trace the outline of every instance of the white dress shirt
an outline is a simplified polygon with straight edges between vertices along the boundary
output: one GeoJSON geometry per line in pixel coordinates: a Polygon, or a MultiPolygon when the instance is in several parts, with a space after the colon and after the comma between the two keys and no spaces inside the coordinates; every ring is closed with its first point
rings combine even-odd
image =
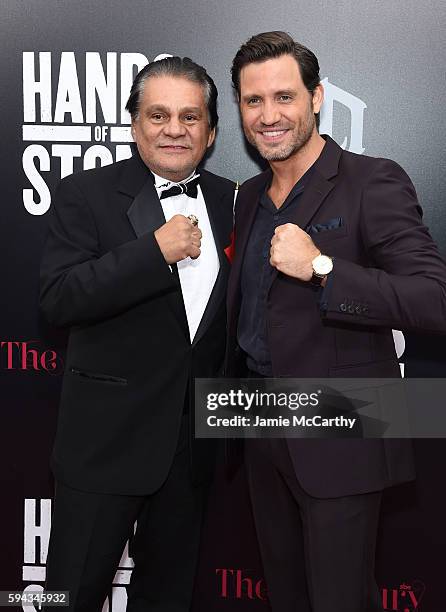
{"type": "MultiPolygon", "coordinates": [[[[184,194],[163,198],[160,202],[167,222],[176,214],[187,216],[194,214],[199,220],[198,226],[202,233],[201,244],[201,254],[197,259],[193,260],[189,257],[177,263],[179,275],[188,324],[191,343],[194,338],[205,310],[219,271],[219,259],[203,195],[199,184],[197,190],[197,198],[192,198],[184,194]]],[[[155,179],[155,186],[158,196],[166,189],[178,184],[152,173],[155,179]]],[[[195,170],[188,178],[180,183],[186,183],[195,176],[195,170]]]]}

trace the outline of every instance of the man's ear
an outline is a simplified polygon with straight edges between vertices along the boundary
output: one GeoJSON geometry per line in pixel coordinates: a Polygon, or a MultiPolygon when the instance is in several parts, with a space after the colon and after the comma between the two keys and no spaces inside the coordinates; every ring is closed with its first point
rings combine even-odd
{"type": "Polygon", "coordinates": [[[319,83],[315,88],[313,92],[312,102],[313,106],[313,110],[314,114],[315,114],[319,113],[324,99],[324,89],[321,83],[319,83]]]}
{"type": "Polygon", "coordinates": [[[131,124],[131,135],[134,142],[135,140],[135,120],[132,119],[131,124]]]}
{"type": "Polygon", "coordinates": [[[213,143],[215,139],[216,133],[216,129],[215,127],[211,129],[211,130],[208,137],[207,148],[209,148],[213,143]]]}

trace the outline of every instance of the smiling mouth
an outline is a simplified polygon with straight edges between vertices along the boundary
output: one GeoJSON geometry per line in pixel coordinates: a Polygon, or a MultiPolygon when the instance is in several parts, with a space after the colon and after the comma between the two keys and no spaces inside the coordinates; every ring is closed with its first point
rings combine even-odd
{"type": "Polygon", "coordinates": [[[272,141],[280,139],[283,135],[287,133],[288,129],[284,129],[280,130],[261,130],[257,133],[260,133],[264,139],[268,140],[272,140],[272,141]]]}

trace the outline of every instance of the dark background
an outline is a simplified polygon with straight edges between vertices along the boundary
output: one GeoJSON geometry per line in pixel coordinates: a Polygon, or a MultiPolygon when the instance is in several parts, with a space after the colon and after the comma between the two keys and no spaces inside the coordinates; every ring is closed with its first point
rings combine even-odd
{"type": "MultiPolygon", "coordinates": [[[[12,364],[7,361],[7,345],[0,346],[1,406],[1,590],[22,588],[24,553],[24,500],[52,497],[52,480],[47,466],[54,433],[66,335],[47,328],[38,315],[38,267],[47,224],[47,214],[30,214],[23,205],[22,190],[31,187],[21,164],[24,151],[30,144],[42,144],[50,154],[52,170],[42,173],[52,192],[60,177],[60,160],[51,156],[52,142],[23,142],[23,52],[52,52],[53,104],[56,98],[61,51],[75,53],[82,105],[85,112],[85,51],[99,52],[105,67],[106,51],[120,53],[142,53],[150,60],[160,53],[187,55],[207,67],[219,90],[220,126],[217,141],[207,161],[208,169],[240,182],[258,171],[257,162],[246,152],[230,82],[229,67],[237,48],[253,33],[282,28],[312,49],[319,57],[322,78],[365,102],[362,143],[366,154],[393,158],[406,169],[414,183],[425,212],[425,220],[442,251],[446,252],[446,213],[444,208],[445,126],[443,119],[446,6],[438,1],[418,3],[413,0],[313,2],[294,0],[227,2],[196,0],[192,2],[134,0],[130,3],[107,0],[74,2],[35,0],[31,3],[1,0],[2,37],[0,105],[2,192],[0,239],[2,269],[1,286],[0,342],[25,342],[37,352],[39,360],[48,349],[57,352],[57,370],[35,369],[30,353],[25,365],[20,361],[19,348],[14,346],[12,364]]],[[[382,588],[397,589],[404,583],[425,592],[417,609],[438,612],[444,609],[443,581],[446,499],[443,483],[446,446],[444,440],[417,440],[416,445],[418,481],[388,491],[384,500],[378,548],[378,579],[382,588]]],[[[220,569],[240,569],[256,583],[262,576],[243,472],[228,484],[220,472],[211,492],[196,590],[195,611],[264,610],[268,607],[261,599],[250,600],[247,584],[240,600],[231,581],[227,597],[222,597],[220,569]]],[[[407,376],[445,377],[446,367],[443,337],[406,336],[406,350],[402,358],[407,376]]],[[[352,109],[335,100],[331,134],[340,144],[347,136],[347,148],[351,141],[352,109]]],[[[413,610],[403,588],[398,594],[398,610],[413,610]]],[[[82,170],[82,160],[76,160],[74,171],[82,170]]],[[[96,125],[104,125],[99,107],[96,125]]],[[[82,152],[91,146],[93,142],[81,144],[82,152]]]]}

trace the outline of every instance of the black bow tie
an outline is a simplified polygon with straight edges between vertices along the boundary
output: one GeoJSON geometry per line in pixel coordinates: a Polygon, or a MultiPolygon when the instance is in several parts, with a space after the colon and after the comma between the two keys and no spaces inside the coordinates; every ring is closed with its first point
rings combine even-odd
{"type": "Polygon", "coordinates": [[[199,175],[188,182],[176,184],[168,189],[161,192],[160,196],[160,200],[173,196],[184,194],[186,194],[188,197],[197,198],[197,188],[199,181],[199,175]]]}

